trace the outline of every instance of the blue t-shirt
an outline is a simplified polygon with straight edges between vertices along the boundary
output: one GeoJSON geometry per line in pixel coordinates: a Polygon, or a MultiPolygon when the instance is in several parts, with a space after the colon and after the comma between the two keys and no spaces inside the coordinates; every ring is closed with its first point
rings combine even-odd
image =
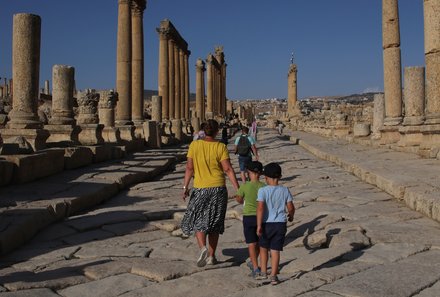
{"type": "Polygon", "coordinates": [[[263,223],[270,222],[287,222],[286,209],[286,203],[294,200],[288,188],[281,185],[273,186],[268,185],[259,189],[258,194],[257,201],[262,201],[265,205],[263,219],[263,223]]]}

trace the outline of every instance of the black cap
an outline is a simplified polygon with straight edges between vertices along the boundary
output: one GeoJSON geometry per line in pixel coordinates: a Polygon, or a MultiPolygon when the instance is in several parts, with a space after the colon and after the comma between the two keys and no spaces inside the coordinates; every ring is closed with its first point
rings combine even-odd
{"type": "Polygon", "coordinates": [[[253,161],[246,163],[245,166],[247,170],[257,173],[262,173],[263,171],[263,166],[261,162],[257,161],[253,161]]]}
{"type": "Polygon", "coordinates": [[[281,173],[282,171],[280,165],[279,165],[276,163],[269,163],[264,167],[263,174],[264,175],[271,178],[281,178],[282,174],[281,173]]]}

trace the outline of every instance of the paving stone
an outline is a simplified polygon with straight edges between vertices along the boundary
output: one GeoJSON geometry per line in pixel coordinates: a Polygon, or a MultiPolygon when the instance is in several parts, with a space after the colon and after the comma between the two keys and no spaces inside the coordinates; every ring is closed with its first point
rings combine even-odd
{"type": "Polygon", "coordinates": [[[119,246],[108,246],[104,245],[102,246],[98,245],[92,246],[84,246],[74,255],[77,257],[83,259],[103,257],[147,257],[151,253],[152,249],[147,247],[131,246],[127,247],[119,246]]]}
{"type": "Polygon", "coordinates": [[[327,283],[331,283],[337,280],[357,273],[368,269],[374,266],[374,264],[355,261],[345,261],[342,259],[339,261],[332,261],[325,264],[320,267],[320,269],[313,271],[308,274],[314,275],[318,278],[326,282],[327,283]]]}
{"type": "Polygon", "coordinates": [[[0,293],[0,297],[57,297],[61,296],[48,289],[32,289],[30,290],[25,290],[14,292],[8,292],[0,293]]]}
{"type": "Polygon", "coordinates": [[[358,250],[362,249],[371,245],[370,240],[366,235],[365,237],[364,232],[363,232],[356,230],[352,230],[340,233],[331,236],[329,247],[331,248],[339,246],[349,246],[354,250],[358,250]]]}
{"type": "Polygon", "coordinates": [[[145,219],[142,214],[137,212],[123,211],[113,211],[111,212],[91,213],[84,215],[73,217],[65,222],[68,225],[74,228],[79,231],[83,231],[87,230],[96,229],[106,225],[117,223],[135,221],[141,221],[145,219]]]}
{"type": "Polygon", "coordinates": [[[377,297],[382,296],[397,297],[412,296],[433,283],[439,279],[440,271],[440,266],[426,266],[400,262],[387,265],[381,265],[339,280],[331,284],[322,286],[320,289],[345,296],[360,296],[377,297]]]}
{"type": "Polygon", "coordinates": [[[144,232],[149,231],[154,231],[159,229],[150,222],[140,221],[133,221],[131,222],[127,222],[105,225],[103,225],[102,228],[103,230],[108,231],[117,235],[123,235],[127,234],[144,232]]]}
{"type": "Polygon", "coordinates": [[[97,297],[118,296],[127,292],[148,286],[152,283],[151,282],[142,277],[130,274],[123,274],[116,276],[112,276],[99,280],[97,280],[82,284],[70,287],[66,289],[58,291],[59,294],[66,297],[97,297]]]}
{"type": "MultiPolygon", "coordinates": [[[[90,265],[84,268],[84,275],[93,280],[103,279],[108,277],[125,273],[130,273],[131,269],[132,269],[133,263],[132,259],[121,258],[123,259],[112,260],[94,265],[90,265]]],[[[134,259],[135,261],[138,259],[134,259]]]]}
{"type": "Polygon", "coordinates": [[[152,225],[159,229],[169,232],[171,232],[179,228],[180,226],[180,225],[177,221],[173,220],[159,220],[161,221],[157,221],[151,222],[152,225]]]}
{"type": "Polygon", "coordinates": [[[432,297],[439,296],[440,290],[440,281],[437,281],[435,284],[429,287],[424,289],[419,293],[413,296],[416,297],[432,297]]]}
{"type": "Polygon", "coordinates": [[[115,235],[111,233],[103,230],[90,230],[92,231],[83,232],[61,238],[62,241],[68,244],[75,245],[76,245],[93,241],[98,240],[109,238],[114,236],[115,235]]]}

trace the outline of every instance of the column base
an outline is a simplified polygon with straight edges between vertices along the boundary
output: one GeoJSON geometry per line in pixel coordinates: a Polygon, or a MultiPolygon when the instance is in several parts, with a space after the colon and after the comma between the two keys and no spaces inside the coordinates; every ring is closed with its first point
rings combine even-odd
{"type": "Polygon", "coordinates": [[[406,126],[414,126],[421,125],[423,124],[425,119],[424,116],[405,116],[403,120],[403,125],[406,126]]]}
{"type": "Polygon", "coordinates": [[[102,124],[81,124],[83,125],[79,125],[80,130],[78,138],[79,142],[83,145],[96,145],[104,143],[104,140],[102,136],[102,131],[104,127],[102,124]]]}
{"type": "Polygon", "coordinates": [[[426,115],[426,118],[424,123],[428,125],[435,124],[440,124],[440,114],[438,113],[431,113],[426,115]]]}
{"type": "Polygon", "coordinates": [[[402,123],[402,117],[386,117],[384,120],[384,125],[387,126],[396,126],[402,123]]]}
{"type": "Polygon", "coordinates": [[[78,137],[80,130],[79,126],[73,125],[62,125],[48,124],[50,125],[45,125],[44,128],[49,131],[50,135],[48,139],[47,138],[47,143],[51,143],[54,144],[58,143],[62,143],[68,146],[74,145],[79,143],[78,137]]]}
{"type": "Polygon", "coordinates": [[[159,126],[161,124],[155,121],[145,121],[143,125],[144,132],[143,133],[145,137],[145,141],[146,141],[148,146],[154,148],[160,148],[161,146],[161,138],[159,126]]]}
{"type": "MultiPolygon", "coordinates": [[[[16,143],[21,142],[16,139],[19,137],[23,137],[26,143],[31,146],[31,150],[35,151],[44,150],[47,146],[46,141],[50,135],[48,130],[42,129],[24,129],[6,128],[1,131],[2,136],[4,143],[16,143]]],[[[20,148],[21,150],[21,145],[20,148]]]]}
{"type": "Polygon", "coordinates": [[[134,125],[135,128],[134,133],[136,139],[143,139],[145,138],[144,134],[144,130],[143,125],[145,121],[141,121],[143,122],[135,122],[134,125]]]}
{"type": "Polygon", "coordinates": [[[380,144],[390,144],[397,143],[400,139],[399,127],[397,126],[384,126],[380,129],[381,137],[379,141],[380,144]]]}
{"type": "Polygon", "coordinates": [[[108,143],[117,143],[121,142],[120,132],[119,129],[118,129],[114,127],[104,127],[102,134],[104,141],[108,143]]]}
{"type": "Polygon", "coordinates": [[[135,129],[135,126],[131,125],[116,125],[116,127],[120,132],[120,136],[121,140],[126,141],[132,141],[136,138],[134,133],[135,129]]]}

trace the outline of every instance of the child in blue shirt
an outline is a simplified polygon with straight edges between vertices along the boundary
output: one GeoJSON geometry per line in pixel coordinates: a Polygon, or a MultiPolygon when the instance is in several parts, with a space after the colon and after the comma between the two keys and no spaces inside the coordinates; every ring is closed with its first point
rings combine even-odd
{"type": "Polygon", "coordinates": [[[260,249],[261,271],[261,275],[267,275],[268,249],[271,253],[271,284],[275,285],[279,283],[278,277],[277,277],[280,259],[280,251],[282,251],[287,230],[287,221],[292,222],[295,210],[293,203],[293,198],[288,188],[278,184],[281,177],[281,167],[276,163],[268,163],[263,170],[267,186],[259,189],[258,193],[257,220],[257,234],[260,236],[259,241],[260,249]],[[286,214],[286,207],[287,209],[287,217],[286,214]]]}

